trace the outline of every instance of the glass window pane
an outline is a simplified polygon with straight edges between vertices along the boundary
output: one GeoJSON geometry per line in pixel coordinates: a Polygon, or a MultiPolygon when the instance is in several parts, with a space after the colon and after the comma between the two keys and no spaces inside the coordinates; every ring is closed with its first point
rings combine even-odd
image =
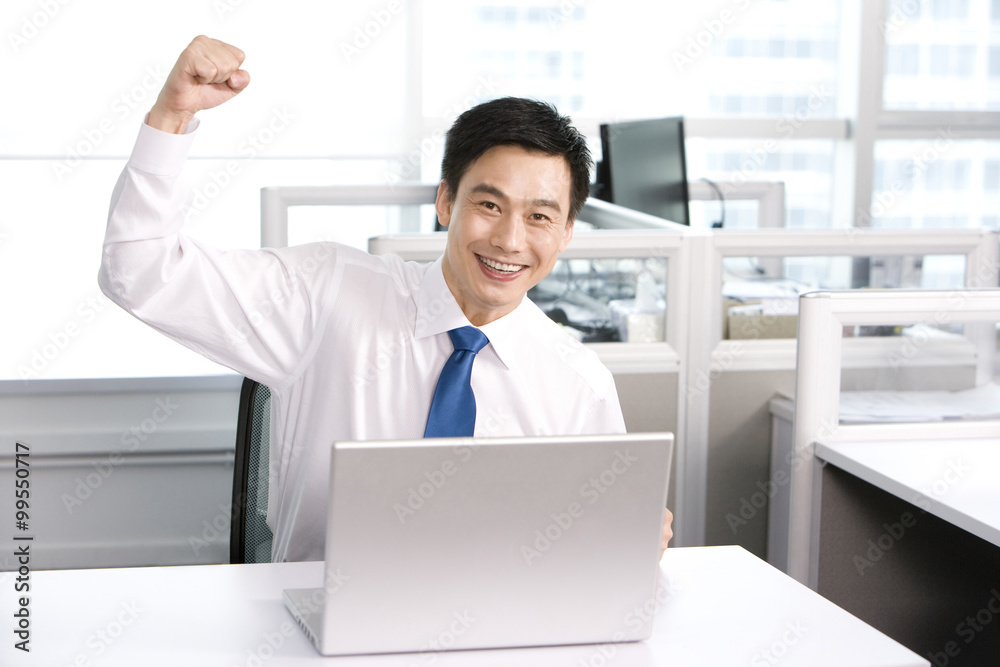
{"type": "Polygon", "coordinates": [[[0,137],[3,154],[60,156],[54,167],[72,168],[79,157],[120,157],[130,153],[138,128],[182,48],[200,31],[237,44],[247,55],[246,67],[253,79],[252,86],[229,106],[203,114],[204,127],[192,149],[192,155],[245,157],[252,153],[271,159],[281,156],[383,155],[405,151],[409,78],[407,42],[402,36],[410,19],[406,2],[380,27],[364,3],[318,3],[312,0],[290,0],[277,9],[262,3],[185,0],[145,7],[129,0],[103,0],[98,3],[81,3],[78,12],[64,3],[42,3],[60,9],[50,20],[36,0],[5,1],[4,53],[0,58],[0,91],[19,91],[30,103],[5,105],[0,137]],[[20,37],[29,25],[31,39],[15,48],[10,38],[20,37]],[[45,21],[36,34],[30,19],[45,21]],[[138,25],[155,26],[155,30],[135,30],[138,25]],[[58,86],[41,83],[58,79],[58,86]]]}
{"type": "MultiPolygon", "coordinates": [[[[782,141],[764,140],[688,139],[686,145],[688,175],[690,181],[705,177],[719,183],[725,197],[725,228],[736,228],[737,220],[735,211],[740,195],[741,184],[750,181],[783,181],[786,189],[786,228],[828,228],[832,226],[832,201],[834,142],[819,140],[788,140],[782,141]],[[797,210],[809,212],[806,214],[792,214],[797,210]]],[[[754,228],[759,224],[751,217],[747,222],[747,227],[754,228]]],[[[763,226],[775,226],[772,221],[763,226]]]]}
{"type": "Polygon", "coordinates": [[[949,228],[991,226],[990,221],[1000,207],[1000,140],[953,140],[943,128],[938,139],[922,141],[881,141],[876,143],[875,160],[876,172],[885,171],[886,180],[877,182],[873,195],[870,224],[875,227],[898,226],[914,229],[949,228]]]}
{"type": "Polygon", "coordinates": [[[1000,45],[1000,31],[995,30],[996,2],[957,0],[933,0],[923,12],[920,3],[911,0],[890,2],[886,22],[886,59],[883,92],[883,104],[886,109],[946,110],[1000,110],[1000,86],[991,84],[991,77],[1000,76],[1000,56],[993,55],[1000,45]]]}
{"type": "Polygon", "coordinates": [[[529,297],[554,320],[565,326],[569,332],[584,342],[655,342],[665,340],[665,333],[667,260],[663,258],[635,259],[558,259],[550,274],[529,292],[529,297]]]}
{"type": "Polygon", "coordinates": [[[879,288],[915,288],[952,290],[964,287],[966,257],[949,255],[905,256],[891,256],[860,258],[833,255],[814,257],[728,257],[723,260],[723,306],[726,316],[723,320],[723,337],[731,339],[766,338],[794,338],[796,334],[795,318],[799,294],[818,289],[845,289],[858,285],[879,288]],[[867,280],[859,281],[852,278],[858,259],[868,259],[867,280]]]}
{"type": "Polygon", "coordinates": [[[579,116],[593,123],[583,131],[596,137],[598,119],[624,120],[682,114],[690,116],[721,115],[757,115],[795,112],[801,99],[811,100],[810,117],[833,117],[841,78],[836,48],[840,40],[840,3],[836,0],[810,0],[719,3],[709,10],[696,3],[650,3],[646,0],[623,0],[613,3],[587,3],[585,13],[580,2],[554,2],[542,6],[543,21],[532,20],[532,0],[511,2],[512,10],[485,10],[486,0],[437,0],[422,5],[424,131],[447,127],[453,115],[444,101],[467,98],[459,93],[490,77],[497,83],[491,96],[522,95],[550,101],[578,96],[582,103],[579,116]],[[543,44],[551,60],[539,67],[519,56],[514,67],[502,73],[476,54],[501,49],[523,54],[516,44],[543,44]],[[586,52],[586,66],[580,74],[572,53],[586,52]],[[512,39],[495,40],[482,38],[501,29],[512,39]],[[608,48],[623,35],[628,35],[628,48],[608,48]],[[771,98],[792,100],[787,106],[770,102],[771,98]]]}

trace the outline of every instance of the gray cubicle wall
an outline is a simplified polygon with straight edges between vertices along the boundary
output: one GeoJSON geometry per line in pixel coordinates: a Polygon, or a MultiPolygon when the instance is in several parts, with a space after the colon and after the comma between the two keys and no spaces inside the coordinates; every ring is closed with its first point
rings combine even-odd
{"type": "MultiPolygon", "coordinates": [[[[794,357],[790,353],[786,368],[735,370],[720,372],[711,385],[707,483],[709,490],[706,507],[706,543],[710,545],[738,544],[762,558],[767,558],[768,516],[770,497],[788,490],[772,478],[770,458],[772,431],[769,401],[776,395],[793,396],[795,384],[794,357]]],[[[891,373],[892,387],[896,389],[927,389],[958,390],[974,387],[975,371],[974,359],[964,366],[927,368],[902,367],[891,373]]],[[[884,367],[844,369],[842,384],[844,390],[881,389],[889,377],[884,367]]]]}
{"type": "MultiPolygon", "coordinates": [[[[665,431],[676,434],[678,430],[678,373],[658,373],[618,371],[612,370],[628,433],[665,431]]],[[[671,468],[671,479],[668,496],[667,508],[676,508],[676,478],[678,467],[675,460],[671,468]]]]}
{"type": "MultiPolygon", "coordinates": [[[[174,378],[0,381],[0,489],[13,489],[15,442],[29,446],[30,501],[28,530],[23,534],[31,536],[31,568],[54,569],[221,563],[229,561],[229,512],[240,376],[174,378]]],[[[0,556],[0,570],[17,569],[9,557],[0,556]]],[[[13,511],[12,492],[7,507],[13,511]]]]}

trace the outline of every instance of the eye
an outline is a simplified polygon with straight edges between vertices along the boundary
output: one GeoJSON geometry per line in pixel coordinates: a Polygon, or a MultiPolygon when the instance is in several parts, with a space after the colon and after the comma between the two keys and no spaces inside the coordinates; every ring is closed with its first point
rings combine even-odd
{"type": "Polygon", "coordinates": [[[529,216],[531,221],[536,222],[546,222],[551,220],[550,217],[542,213],[534,213],[529,216]]]}
{"type": "Polygon", "coordinates": [[[498,210],[498,206],[494,202],[490,201],[482,201],[479,205],[484,208],[490,211],[494,211],[498,210]]]}

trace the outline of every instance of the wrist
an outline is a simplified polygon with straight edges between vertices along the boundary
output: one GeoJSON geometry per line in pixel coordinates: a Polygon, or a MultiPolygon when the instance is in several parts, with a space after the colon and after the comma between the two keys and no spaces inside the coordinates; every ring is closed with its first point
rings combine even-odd
{"type": "Polygon", "coordinates": [[[146,123],[155,129],[165,132],[175,134],[184,134],[194,114],[172,112],[164,110],[155,105],[150,111],[147,118],[146,123]]]}

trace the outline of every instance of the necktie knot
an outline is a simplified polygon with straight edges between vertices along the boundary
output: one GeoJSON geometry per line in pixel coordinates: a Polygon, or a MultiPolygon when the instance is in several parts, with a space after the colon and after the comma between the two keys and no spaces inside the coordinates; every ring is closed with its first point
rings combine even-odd
{"type": "Polygon", "coordinates": [[[455,350],[464,350],[477,353],[488,343],[488,338],[480,331],[476,328],[471,326],[465,326],[448,331],[448,333],[455,350]]]}

